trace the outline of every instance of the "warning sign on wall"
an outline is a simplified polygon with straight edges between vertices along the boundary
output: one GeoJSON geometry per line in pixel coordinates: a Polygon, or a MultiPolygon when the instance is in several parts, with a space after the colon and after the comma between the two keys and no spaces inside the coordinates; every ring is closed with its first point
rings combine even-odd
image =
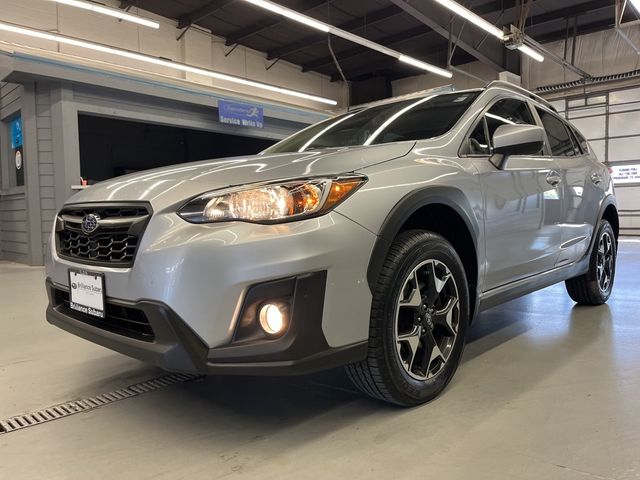
{"type": "Polygon", "coordinates": [[[634,164],[630,165],[620,165],[611,167],[612,171],[612,177],[614,184],[640,183],[640,164],[634,164]]]}

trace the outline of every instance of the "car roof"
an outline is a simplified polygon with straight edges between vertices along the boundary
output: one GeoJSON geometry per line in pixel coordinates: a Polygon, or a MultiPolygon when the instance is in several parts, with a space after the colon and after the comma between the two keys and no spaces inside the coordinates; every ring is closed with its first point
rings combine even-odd
{"type": "Polygon", "coordinates": [[[543,105],[547,108],[557,113],[556,109],[550,102],[539,96],[522,87],[509,82],[497,80],[488,83],[484,90],[488,90],[494,88],[498,88],[510,90],[514,92],[525,96],[543,105]]]}
{"type": "Polygon", "coordinates": [[[447,85],[443,86],[385,99],[352,106],[347,109],[334,112],[337,115],[347,113],[351,113],[377,106],[394,104],[402,101],[434,95],[438,95],[452,93],[459,93],[480,92],[492,89],[505,89],[519,94],[537,102],[549,109],[557,113],[556,108],[548,101],[524,88],[509,82],[497,80],[490,82],[483,87],[458,90],[452,85],[447,85]]]}

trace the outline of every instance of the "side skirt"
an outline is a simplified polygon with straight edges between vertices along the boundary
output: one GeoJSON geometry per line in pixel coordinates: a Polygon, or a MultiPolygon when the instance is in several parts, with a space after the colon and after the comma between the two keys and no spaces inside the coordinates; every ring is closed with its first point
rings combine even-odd
{"type": "Polygon", "coordinates": [[[580,260],[570,265],[562,266],[534,276],[525,278],[512,283],[495,288],[479,295],[479,306],[478,311],[483,311],[493,307],[571,278],[585,274],[588,270],[590,255],[587,255],[580,260]]]}

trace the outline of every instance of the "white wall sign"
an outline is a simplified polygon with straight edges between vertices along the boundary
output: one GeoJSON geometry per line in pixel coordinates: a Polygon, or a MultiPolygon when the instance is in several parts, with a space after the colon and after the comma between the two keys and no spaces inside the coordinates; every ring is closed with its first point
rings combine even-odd
{"type": "Polygon", "coordinates": [[[23,163],[22,154],[20,150],[17,150],[15,153],[15,166],[17,170],[20,170],[22,167],[23,163]]]}
{"type": "Polygon", "coordinates": [[[620,165],[611,167],[612,171],[612,177],[614,184],[640,183],[640,164],[633,164],[629,165],[620,165]]]}

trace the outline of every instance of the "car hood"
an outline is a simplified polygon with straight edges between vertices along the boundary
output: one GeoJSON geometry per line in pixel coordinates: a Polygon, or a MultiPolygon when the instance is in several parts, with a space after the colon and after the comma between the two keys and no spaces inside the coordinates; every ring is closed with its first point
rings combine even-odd
{"type": "Polygon", "coordinates": [[[93,185],[71,197],[66,203],[137,201],[148,201],[156,211],[208,191],[246,184],[290,178],[299,178],[312,176],[333,175],[356,171],[369,166],[404,156],[410,152],[416,142],[402,142],[398,143],[372,146],[328,149],[299,153],[266,154],[202,161],[149,170],[119,177],[93,185]]]}

